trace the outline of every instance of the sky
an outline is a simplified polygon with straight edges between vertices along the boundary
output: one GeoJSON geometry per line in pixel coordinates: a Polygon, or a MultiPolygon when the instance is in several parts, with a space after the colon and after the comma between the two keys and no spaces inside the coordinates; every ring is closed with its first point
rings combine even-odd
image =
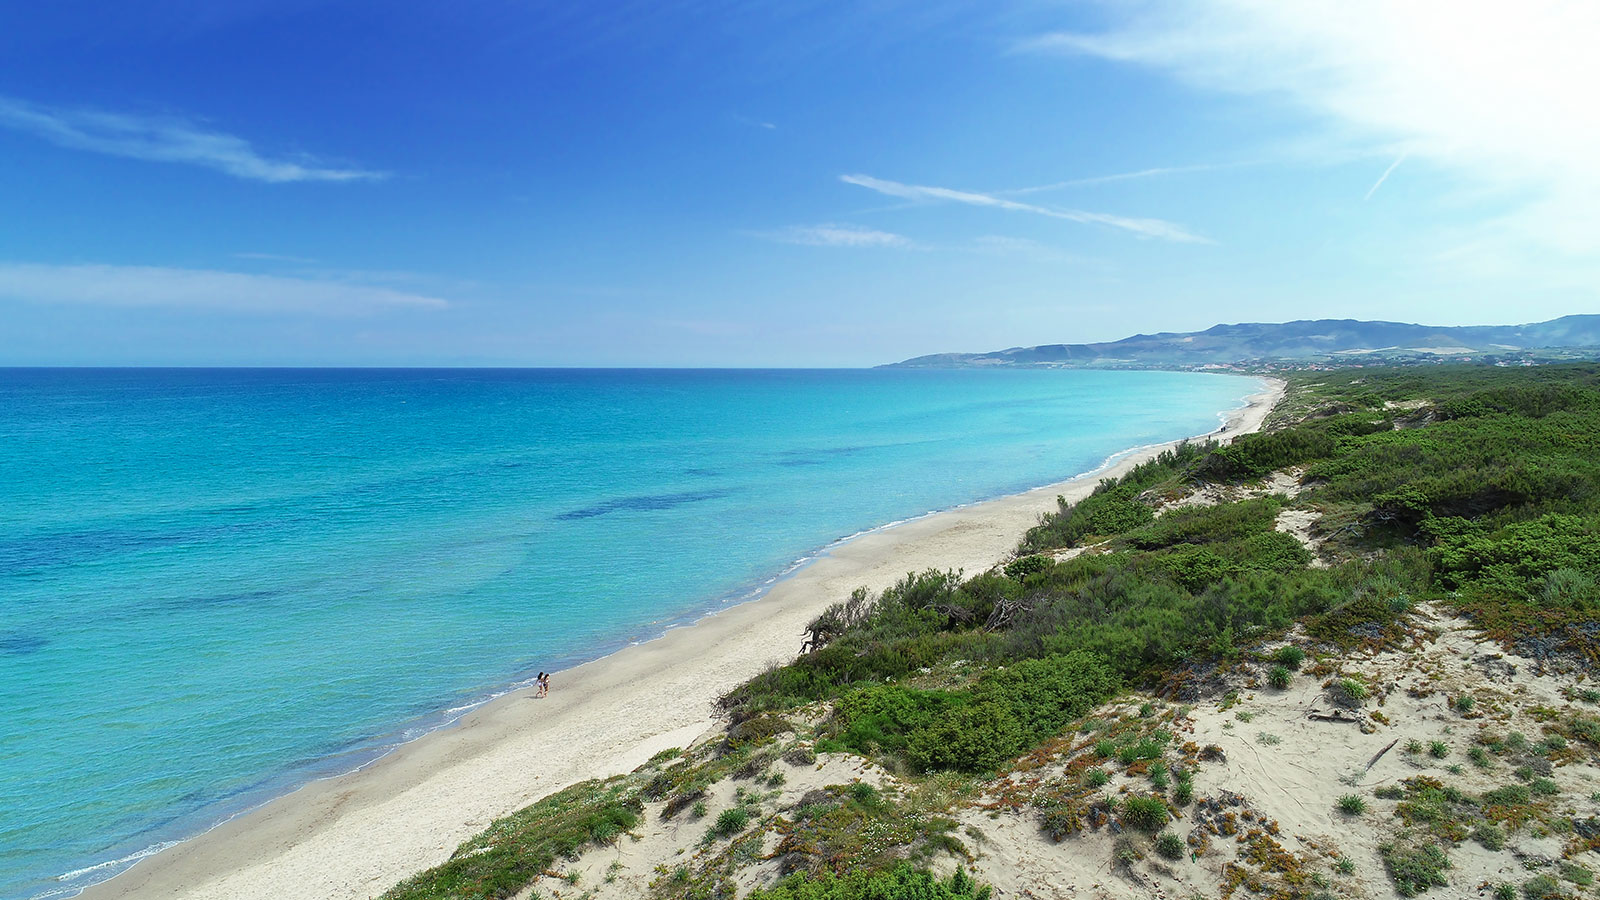
{"type": "Polygon", "coordinates": [[[295,0],[55,0],[0,5],[0,365],[866,366],[927,353],[1102,340],[1234,322],[1353,317],[1443,325],[1524,323],[1600,308],[1600,4],[1280,0],[976,0],[753,0],[456,0],[450,4],[295,0]]]}

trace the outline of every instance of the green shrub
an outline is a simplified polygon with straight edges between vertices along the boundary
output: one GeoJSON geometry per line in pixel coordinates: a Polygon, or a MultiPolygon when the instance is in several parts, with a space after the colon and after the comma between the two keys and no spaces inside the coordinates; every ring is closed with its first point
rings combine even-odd
{"type": "Polygon", "coordinates": [[[1157,831],[1168,822],[1170,811],[1166,803],[1161,797],[1152,795],[1138,795],[1128,797],[1122,804],[1121,819],[1124,824],[1130,827],[1149,832],[1157,831]]]}
{"type": "Polygon", "coordinates": [[[1154,847],[1157,853],[1170,860],[1178,860],[1182,858],[1186,849],[1186,843],[1175,834],[1169,831],[1164,831],[1155,838],[1154,847]]]}
{"type": "Polygon", "coordinates": [[[712,833],[719,836],[728,836],[743,830],[750,820],[750,814],[748,809],[742,806],[738,806],[724,810],[717,818],[712,829],[712,833]]]}
{"type": "Polygon", "coordinates": [[[1145,525],[1154,519],[1154,510],[1137,499],[1142,487],[1125,479],[1122,483],[1105,478],[1090,496],[1072,505],[1059,498],[1059,509],[1026,533],[1022,545],[1025,550],[1036,551],[1066,546],[1076,546],[1087,538],[1119,535],[1145,525]]]}
{"type": "Polygon", "coordinates": [[[1469,759],[1477,768],[1488,768],[1492,765],[1487,751],[1482,746],[1475,746],[1468,750],[1469,759]]]}
{"type": "Polygon", "coordinates": [[[816,875],[800,873],[788,877],[769,888],[754,888],[746,900],[988,900],[992,890],[986,885],[978,885],[960,869],[948,880],[940,880],[927,871],[913,870],[909,864],[903,864],[887,872],[853,871],[840,876],[826,871],[816,875]]]}
{"type": "Polygon", "coordinates": [[[1367,809],[1367,804],[1364,798],[1355,794],[1347,794],[1338,798],[1337,804],[1339,809],[1346,814],[1359,816],[1365,813],[1367,809]]]}
{"type": "Polygon", "coordinates": [[[1523,785],[1508,785],[1483,793],[1481,800],[1484,806],[1509,806],[1522,805],[1529,802],[1531,795],[1530,789],[1523,785]]]}
{"type": "Polygon", "coordinates": [[[1471,837],[1486,849],[1493,851],[1498,851],[1504,848],[1506,837],[1504,830],[1495,824],[1485,823],[1477,826],[1472,830],[1471,837]]]}
{"type": "Polygon", "coordinates": [[[1559,883],[1554,879],[1544,875],[1539,875],[1525,882],[1522,887],[1523,896],[1528,900],[1559,900],[1562,896],[1559,883]]]}
{"type": "Polygon", "coordinates": [[[1431,843],[1416,847],[1403,847],[1393,844],[1385,844],[1380,847],[1380,853],[1398,892],[1405,898],[1426,892],[1429,888],[1448,886],[1443,871],[1451,866],[1448,857],[1437,845],[1431,843]]]}
{"type": "Polygon", "coordinates": [[[1030,575],[1045,571],[1053,564],[1049,556],[1041,554],[1033,554],[1019,558],[1007,564],[1004,569],[1006,576],[1017,581],[1023,581],[1030,575]]]}
{"type": "Polygon", "coordinates": [[[1268,672],[1268,682],[1274,688],[1280,690],[1287,690],[1291,684],[1293,676],[1289,668],[1282,665],[1276,665],[1268,672]]]}
{"type": "Polygon", "coordinates": [[[1449,754],[1451,749],[1448,743],[1442,740],[1434,740],[1428,744],[1429,751],[1429,755],[1434,758],[1441,759],[1446,758],[1449,754]]]}
{"type": "Polygon", "coordinates": [[[1151,736],[1132,741],[1117,748],[1115,756],[1123,765],[1130,765],[1135,762],[1148,759],[1157,759],[1164,753],[1164,742],[1156,736],[1151,736]]]}
{"type": "Polygon", "coordinates": [[[945,713],[929,725],[919,729],[911,735],[906,748],[906,758],[923,771],[945,769],[972,772],[993,771],[1016,756],[1024,748],[1024,729],[1004,704],[991,701],[958,707],[945,713]]]}
{"type": "Polygon", "coordinates": [[[462,845],[448,861],[404,881],[382,895],[384,900],[433,900],[446,897],[469,897],[499,900],[516,895],[560,858],[573,855],[590,844],[609,842],[638,824],[642,805],[632,798],[625,798],[617,782],[588,781],[575,785],[495,822],[489,828],[462,845]]]}
{"type": "Polygon", "coordinates": [[[1355,869],[1355,862],[1350,858],[1346,856],[1338,859],[1334,864],[1334,868],[1337,873],[1343,875],[1350,875],[1354,873],[1355,869]]]}
{"type": "Polygon", "coordinates": [[[1158,761],[1150,766],[1148,772],[1152,787],[1160,791],[1165,791],[1170,785],[1170,777],[1166,766],[1162,763],[1158,761]]]}
{"type": "Polygon", "coordinates": [[[1517,890],[1513,884],[1502,882],[1495,886],[1493,893],[1494,900],[1516,900],[1517,896],[1517,890]]]}
{"type": "Polygon", "coordinates": [[[1470,695],[1463,694],[1454,700],[1454,705],[1457,711],[1463,714],[1471,713],[1475,705],[1475,699],[1470,695]]]}
{"type": "Polygon", "coordinates": [[[1335,682],[1329,689],[1329,696],[1336,704],[1349,708],[1356,708],[1362,706],[1368,697],[1368,691],[1364,683],[1353,678],[1344,678],[1335,682]]]}
{"type": "Polygon", "coordinates": [[[1203,459],[1195,470],[1196,476],[1210,481],[1233,481],[1259,478],[1278,469],[1333,455],[1335,446],[1333,438],[1324,430],[1301,427],[1282,431],[1249,433],[1237,436],[1231,444],[1217,449],[1203,459]]]}
{"type": "Polygon", "coordinates": [[[1091,768],[1085,774],[1085,782],[1089,787],[1096,788],[1102,787],[1109,783],[1110,777],[1103,769],[1097,768],[1091,768]]]}
{"type": "Polygon", "coordinates": [[[845,694],[837,703],[835,713],[838,724],[834,739],[847,748],[861,754],[904,752],[910,735],[918,729],[926,727],[948,711],[965,703],[967,698],[950,692],[918,690],[895,685],[875,685],[845,694]]]}
{"type": "Polygon", "coordinates": [[[1553,780],[1546,778],[1535,778],[1528,785],[1529,792],[1534,796],[1553,796],[1560,793],[1559,787],[1553,780]]]}
{"type": "Polygon", "coordinates": [[[1305,652],[1297,646],[1291,644],[1279,648],[1274,654],[1274,661],[1291,670],[1298,670],[1305,660],[1305,652]]]}

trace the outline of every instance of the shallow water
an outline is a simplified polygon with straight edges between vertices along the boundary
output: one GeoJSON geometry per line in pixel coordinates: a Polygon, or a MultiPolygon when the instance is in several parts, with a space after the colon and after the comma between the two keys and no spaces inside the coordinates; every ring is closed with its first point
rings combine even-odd
{"type": "Polygon", "coordinates": [[[720,604],[747,598],[829,542],[892,521],[1032,487],[1093,469],[1118,450],[1208,431],[1261,382],[1232,376],[1145,372],[949,371],[238,370],[0,370],[0,709],[0,898],[69,894],[118,871],[129,859],[319,775],[344,771],[523,679],[648,638],[720,604]]]}

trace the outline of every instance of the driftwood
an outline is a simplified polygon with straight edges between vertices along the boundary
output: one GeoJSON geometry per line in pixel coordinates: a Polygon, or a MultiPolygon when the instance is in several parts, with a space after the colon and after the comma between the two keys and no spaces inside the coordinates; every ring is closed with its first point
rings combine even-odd
{"type": "Polygon", "coordinates": [[[1397,738],[1382,749],[1369,760],[1364,769],[1363,775],[1367,772],[1388,752],[1398,743],[1399,738],[1397,738]]]}
{"type": "Polygon", "coordinates": [[[802,642],[800,650],[802,654],[819,650],[854,626],[865,620],[875,608],[875,601],[864,588],[857,588],[848,600],[832,605],[806,627],[808,635],[802,642]]]}
{"type": "Polygon", "coordinates": [[[985,624],[985,628],[992,631],[1007,628],[1019,613],[1031,612],[1032,604],[1027,601],[1001,598],[995,605],[988,619],[985,624]]]}
{"type": "Polygon", "coordinates": [[[1315,711],[1308,714],[1308,718],[1313,720],[1346,723],[1352,723],[1359,724],[1360,720],[1358,717],[1351,716],[1341,711],[1336,710],[1331,713],[1326,713],[1315,711]]]}

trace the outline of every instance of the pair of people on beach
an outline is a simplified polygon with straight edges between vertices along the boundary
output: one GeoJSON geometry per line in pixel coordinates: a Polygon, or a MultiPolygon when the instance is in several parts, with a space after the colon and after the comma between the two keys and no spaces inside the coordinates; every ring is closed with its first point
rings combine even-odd
{"type": "Polygon", "coordinates": [[[538,675],[536,680],[537,688],[535,698],[543,698],[548,695],[550,674],[541,671],[538,675]]]}

